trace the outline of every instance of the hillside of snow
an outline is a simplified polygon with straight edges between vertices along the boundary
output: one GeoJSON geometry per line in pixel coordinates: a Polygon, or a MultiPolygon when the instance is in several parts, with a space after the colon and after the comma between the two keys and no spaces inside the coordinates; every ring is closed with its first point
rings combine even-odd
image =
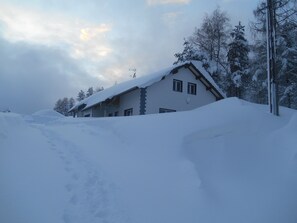
{"type": "Polygon", "coordinates": [[[252,104],[232,97],[192,111],[175,113],[128,117],[96,118],[64,118],[52,111],[42,111],[29,116],[7,113],[0,113],[0,223],[150,223],[297,223],[297,111],[281,108],[281,117],[273,116],[267,112],[267,106],[252,104]]]}

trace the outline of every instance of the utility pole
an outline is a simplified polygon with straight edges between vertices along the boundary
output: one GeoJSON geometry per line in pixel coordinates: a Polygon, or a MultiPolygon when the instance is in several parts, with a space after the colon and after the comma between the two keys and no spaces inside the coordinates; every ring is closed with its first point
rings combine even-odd
{"type": "Polygon", "coordinates": [[[279,117],[278,91],[277,77],[276,70],[276,18],[275,16],[276,4],[275,0],[267,0],[267,6],[266,19],[267,25],[266,29],[267,35],[267,60],[268,92],[268,101],[270,112],[271,113],[279,117]]]}

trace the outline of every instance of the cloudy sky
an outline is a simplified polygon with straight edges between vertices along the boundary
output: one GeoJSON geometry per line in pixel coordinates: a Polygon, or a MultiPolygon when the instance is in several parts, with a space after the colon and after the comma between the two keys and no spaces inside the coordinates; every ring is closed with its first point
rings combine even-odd
{"type": "Polygon", "coordinates": [[[132,72],[128,70],[136,67],[138,76],[169,66],[175,61],[174,53],[182,51],[183,38],[191,35],[195,27],[199,27],[201,20],[206,13],[210,13],[218,6],[229,14],[234,25],[240,21],[246,26],[253,18],[252,12],[260,0],[82,0],[0,0],[0,110],[8,108],[16,113],[29,114],[41,109],[52,108],[58,99],[64,97],[75,97],[80,89],[86,90],[90,86],[95,88],[101,86],[106,88],[114,84],[129,79],[132,72]]]}

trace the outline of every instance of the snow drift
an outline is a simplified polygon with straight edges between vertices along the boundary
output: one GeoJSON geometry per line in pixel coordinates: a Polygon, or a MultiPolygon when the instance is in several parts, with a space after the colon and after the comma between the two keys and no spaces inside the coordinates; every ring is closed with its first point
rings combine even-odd
{"type": "Polygon", "coordinates": [[[193,111],[155,115],[106,118],[62,118],[51,112],[40,112],[34,115],[25,117],[15,114],[0,114],[0,222],[19,223],[91,223],[95,222],[170,223],[192,222],[213,223],[251,222],[256,223],[292,223],[297,221],[297,111],[281,108],[281,117],[274,117],[267,112],[266,106],[252,104],[233,98],[220,101],[193,111]]]}

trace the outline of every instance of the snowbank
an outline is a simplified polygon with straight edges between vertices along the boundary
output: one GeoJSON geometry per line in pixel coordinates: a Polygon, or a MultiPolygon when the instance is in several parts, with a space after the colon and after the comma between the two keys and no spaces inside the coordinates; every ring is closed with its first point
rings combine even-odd
{"type": "Polygon", "coordinates": [[[55,117],[59,118],[66,117],[61,114],[51,109],[43,109],[45,110],[41,110],[36,112],[31,115],[36,116],[42,116],[51,117],[55,117]]]}
{"type": "Polygon", "coordinates": [[[34,114],[30,119],[14,114],[0,114],[0,222],[60,223],[97,222],[162,223],[166,222],[177,223],[183,222],[224,223],[264,223],[295,223],[297,219],[296,209],[297,205],[297,113],[293,110],[281,108],[281,117],[274,117],[268,113],[266,106],[257,105],[231,98],[192,111],[166,114],[129,117],[79,119],[59,118],[50,123],[41,119],[35,122],[34,114]]]}
{"type": "Polygon", "coordinates": [[[51,109],[45,109],[36,112],[31,115],[25,116],[25,120],[29,122],[34,122],[45,123],[52,122],[58,120],[62,118],[65,118],[65,116],[51,109]]]}

